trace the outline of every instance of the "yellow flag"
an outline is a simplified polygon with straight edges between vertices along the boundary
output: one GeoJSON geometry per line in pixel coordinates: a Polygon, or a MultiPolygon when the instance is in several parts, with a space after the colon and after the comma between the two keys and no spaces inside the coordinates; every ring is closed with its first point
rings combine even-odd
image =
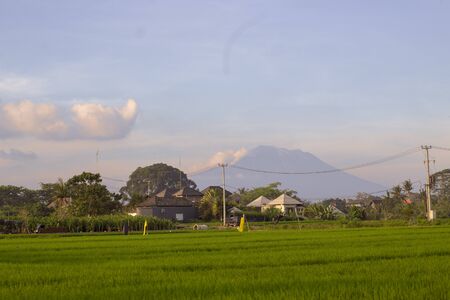
{"type": "Polygon", "coordinates": [[[145,219],[144,226],[143,235],[147,235],[148,225],[147,219],[146,221],[145,219]]]}
{"type": "Polygon", "coordinates": [[[245,216],[242,216],[240,220],[240,225],[238,229],[239,232],[243,232],[245,228],[244,229],[245,223],[245,216]]]}

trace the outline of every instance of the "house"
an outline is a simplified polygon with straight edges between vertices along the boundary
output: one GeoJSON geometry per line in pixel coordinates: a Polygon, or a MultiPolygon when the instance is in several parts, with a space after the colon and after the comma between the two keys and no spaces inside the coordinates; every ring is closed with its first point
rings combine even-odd
{"type": "Polygon", "coordinates": [[[337,216],[345,216],[346,214],[335,206],[335,205],[330,204],[329,206],[331,209],[334,215],[335,214],[337,216]]]}
{"type": "Polygon", "coordinates": [[[248,204],[247,203],[247,207],[252,208],[258,209],[262,211],[263,207],[269,203],[270,203],[271,200],[263,196],[261,196],[259,197],[248,204]]]}
{"type": "Polygon", "coordinates": [[[203,195],[203,193],[198,191],[194,189],[189,187],[186,187],[179,190],[172,194],[172,196],[179,198],[185,198],[191,201],[192,203],[197,204],[202,199],[203,195]]]}
{"type": "Polygon", "coordinates": [[[242,215],[243,213],[244,212],[240,209],[236,207],[233,207],[227,210],[228,215],[242,215]]]}
{"type": "Polygon", "coordinates": [[[152,196],[154,197],[149,197],[144,201],[136,206],[136,215],[146,216],[150,216],[167,219],[179,221],[188,221],[193,220],[197,218],[197,213],[196,209],[191,201],[183,197],[176,197],[172,196],[164,197],[152,196]]]}
{"type": "Polygon", "coordinates": [[[293,198],[285,194],[282,194],[282,195],[275,199],[271,201],[267,204],[263,206],[262,211],[263,211],[270,208],[274,208],[278,209],[284,214],[288,214],[292,212],[298,213],[303,207],[304,209],[304,204],[300,201],[293,198]]]}
{"type": "Polygon", "coordinates": [[[354,206],[353,207],[363,208],[368,206],[370,202],[370,200],[364,199],[358,199],[356,200],[352,199],[348,199],[347,198],[346,203],[348,207],[354,206]]]}
{"type": "Polygon", "coordinates": [[[172,189],[167,188],[157,193],[155,196],[159,198],[168,198],[172,196],[174,196],[172,195],[178,191],[174,189],[172,189]]]}

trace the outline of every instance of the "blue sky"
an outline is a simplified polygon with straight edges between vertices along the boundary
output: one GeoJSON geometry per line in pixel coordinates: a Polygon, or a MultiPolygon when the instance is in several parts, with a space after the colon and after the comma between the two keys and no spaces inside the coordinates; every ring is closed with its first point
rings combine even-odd
{"type": "MultiPolygon", "coordinates": [[[[340,166],[372,160],[422,144],[449,145],[450,111],[450,3],[444,1],[212,1],[0,1],[0,99],[5,121],[12,117],[7,112],[18,111],[29,124],[23,124],[20,117],[15,123],[0,121],[0,153],[24,153],[0,157],[0,184],[22,184],[35,187],[39,182],[66,178],[82,170],[99,170],[106,176],[124,178],[136,167],[160,161],[177,164],[181,156],[184,170],[193,170],[207,164],[217,152],[226,153],[265,144],[310,151],[333,165],[340,166]],[[97,149],[102,153],[99,165],[94,162],[97,149]],[[138,106],[134,110],[128,99],[138,106]]],[[[387,166],[354,173],[387,186],[407,178],[423,177],[422,157],[417,156],[387,166]]],[[[450,159],[445,153],[436,154],[437,168],[447,167],[450,159]]]]}

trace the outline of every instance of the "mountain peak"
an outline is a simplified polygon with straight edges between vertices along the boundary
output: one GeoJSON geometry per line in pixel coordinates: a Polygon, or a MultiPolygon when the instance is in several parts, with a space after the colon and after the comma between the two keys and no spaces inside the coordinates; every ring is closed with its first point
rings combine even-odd
{"type": "MultiPolygon", "coordinates": [[[[359,192],[374,192],[382,189],[383,187],[379,185],[368,181],[345,172],[340,172],[321,174],[299,175],[291,175],[268,173],[259,173],[238,169],[230,168],[227,173],[227,181],[230,186],[251,188],[265,185],[275,182],[282,182],[282,188],[292,189],[298,192],[299,196],[307,199],[336,197],[347,198],[359,192]]],[[[294,150],[267,145],[262,145],[254,148],[236,162],[236,166],[252,169],[266,171],[293,172],[309,172],[331,170],[337,169],[312,154],[298,149],[294,150]]],[[[194,177],[194,180],[201,186],[211,185],[219,183],[221,179],[219,172],[216,174],[211,172],[204,175],[194,177]]]]}

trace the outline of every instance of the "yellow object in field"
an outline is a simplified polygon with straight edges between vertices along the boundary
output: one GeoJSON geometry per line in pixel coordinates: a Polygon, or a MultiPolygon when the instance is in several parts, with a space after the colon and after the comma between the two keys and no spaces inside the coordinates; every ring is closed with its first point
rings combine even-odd
{"type": "Polygon", "coordinates": [[[147,220],[145,220],[144,225],[143,235],[147,235],[148,234],[147,230],[148,232],[148,224],[147,220]]]}
{"type": "Polygon", "coordinates": [[[244,232],[245,228],[244,225],[245,227],[245,215],[243,215],[240,220],[240,225],[238,229],[239,232],[244,232]]]}

